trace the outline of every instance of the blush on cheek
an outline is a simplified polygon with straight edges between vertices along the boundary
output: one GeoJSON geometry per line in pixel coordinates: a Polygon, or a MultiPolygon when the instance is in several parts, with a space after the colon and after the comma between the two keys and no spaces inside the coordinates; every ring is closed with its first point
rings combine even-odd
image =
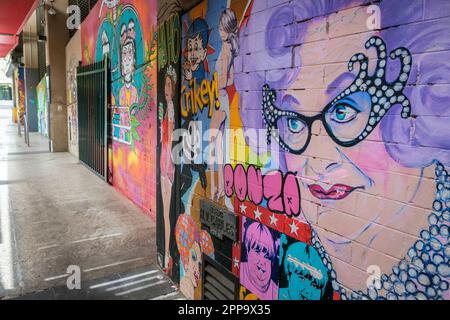
{"type": "Polygon", "coordinates": [[[285,152],[284,156],[285,156],[286,165],[289,172],[298,172],[298,176],[303,171],[305,162],[305,158],[288,152],[285,152]]]}
{"type": "Polygon", "coordinates": [[[381,137],[380,128],[378,125],[374,130],[364,141],[353,147],[349,148],[343,148],[341,149],[356,166],[366,171],[387,171],[397,164],[390,156],[386,150],[385,145],[381,137]]]}

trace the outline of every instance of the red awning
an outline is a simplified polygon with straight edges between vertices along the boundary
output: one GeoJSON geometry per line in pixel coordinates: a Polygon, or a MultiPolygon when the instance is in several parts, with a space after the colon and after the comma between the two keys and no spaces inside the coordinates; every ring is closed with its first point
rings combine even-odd
{"type": "Polygon", "coordinates": [[[16,47],[19,42],[18,37],[28,19],[37,7],[39,3],[39,0],[7,0],[9,1],[2,0],[0,3],[0,58],[3,58],[11,52],[16,47]]]}

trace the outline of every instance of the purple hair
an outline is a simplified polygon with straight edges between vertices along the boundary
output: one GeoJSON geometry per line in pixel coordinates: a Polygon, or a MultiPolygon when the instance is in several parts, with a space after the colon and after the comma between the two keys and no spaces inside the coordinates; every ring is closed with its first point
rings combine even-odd
{"type": "MultiPolygon", "coordinates": [[[[401,119],[401,105],[396,105],[390,109],[380,124],[381,135],[387,151],[394,160],[404,166],[422,168],[430,165],[435,161],[450,165],[450,76],[450,31],[448,19],[422,21],[422,6],[418,7],[398,1],[385,1],[379,5],[381,10],[381,28],[380,35],[386,43],[389,52],[400,47],[406,47],[413,55],[413,65],[407,87],[403,91],[411,102],[412,118],[401,119]],[[410,23],[416,21],[421,23],[410,23]]],[[[337,11],[363,4],[370,1],[358,0],[338,0],[334,1],[322,0],[299,0],[262,11],[255,3],[248,24],[241,32],[241,52],[237,60],[243,66],[241,72],[235,73],[235,85],[240,94],[240,115],[245,128],[264,128],[261,112],[262,86],[266,83],[275,90],[287,89],[298,76],[302,58],[294,54],[293,47],[302,44],[308,24],[297,22],[324,16],[337,11]]],[[[386,77],[389,82],[398,75],[399,63],[390,60],[386,77]]],[[[427,13],[430,18],[436,16],[436,7],[447,6],[440,0],[432,3],[433,7],[427,13]]],[[[361,43],[361,52],[365,44],[361,43]]]]}

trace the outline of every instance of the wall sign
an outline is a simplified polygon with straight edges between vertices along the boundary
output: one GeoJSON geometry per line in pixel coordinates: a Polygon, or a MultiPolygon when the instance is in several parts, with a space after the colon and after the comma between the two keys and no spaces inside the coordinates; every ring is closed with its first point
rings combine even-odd
{"type": "Polygon", "coordinates": [[[220,206],[205,199],[200,199],[200,215],[201,223],[209,227],[211,234],[222,240],[224,236],[235,242],[237,241],[237,234],[238,218],[235,214],[220,206]]]}

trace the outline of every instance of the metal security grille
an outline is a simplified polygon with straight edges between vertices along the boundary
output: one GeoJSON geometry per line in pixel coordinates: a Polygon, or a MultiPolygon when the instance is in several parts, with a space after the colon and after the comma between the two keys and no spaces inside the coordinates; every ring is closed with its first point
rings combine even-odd
{"type": "Polygon", "coordinates": [[[80,161],[86,165],[107,182],[107,141],[108,115],[107,111],[109,92],[109,63],[107,57],[105,60],[89,65],[77,67],[77,82],[79,134],[79,153],[80,161]]]}
{"type": "Polygon", "coordinates": [[[239,288],[239,281],[232,273],[215,261],[207,256],[203,254],[203,275],[202,298],[204,300],[238,300],[239,288]]]}

